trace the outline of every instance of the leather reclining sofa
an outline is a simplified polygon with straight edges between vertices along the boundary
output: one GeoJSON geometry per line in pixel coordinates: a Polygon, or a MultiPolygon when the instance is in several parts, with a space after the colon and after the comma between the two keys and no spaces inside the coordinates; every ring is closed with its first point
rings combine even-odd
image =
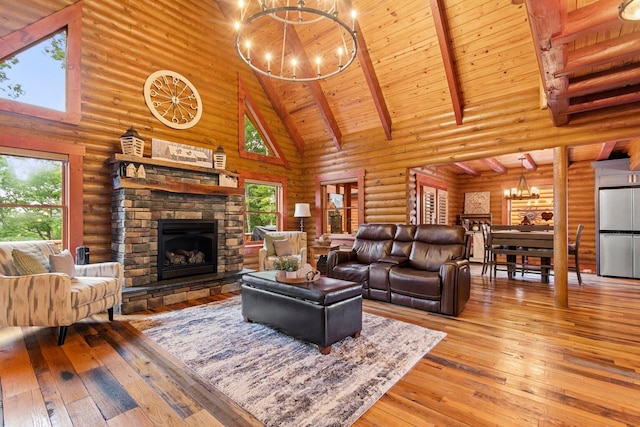
{"type": "Polygon", "coordinates": [[[461,226],[429,225],[363,224],[358,228],[352,251],[331,251],[328,256],[327,265],[327,277],[357,282],[362,285],[362,297],[387,302],[445,315],[456,316],[462,311],[470,296],[470,272],[469,261],[465,259],[466,249],[465,229],[461,226]]]}

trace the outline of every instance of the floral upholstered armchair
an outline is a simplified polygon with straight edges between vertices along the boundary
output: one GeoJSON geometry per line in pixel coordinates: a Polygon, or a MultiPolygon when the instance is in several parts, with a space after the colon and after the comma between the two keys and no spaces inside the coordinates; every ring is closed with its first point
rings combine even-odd
{"type": "Polygon", "coordinates": [[[45,241],[28,241],[24,242],[0,242],[0,326],[50,326],[59,327],[58,345],[63,345],[68,327],[79,320],[100,312],[108,311],[109,320],[113,320],[114,307],[121,303],[122,297],[123,270],[121,264],[116,262],[108,262],[84,265],[74,265],[72,255],[67,251],[60,252],[56,245],[45,241]]]}
{"type": "Polygon", "coordinates": [[[272,262],[280,256],[291,257],[298,259],[300,266],[304,266],[307,262],[307,233],[299,231],[281,231],[277,232],[269,232],[265,234],[263,246],[259,251],[259,270],[262,271],[274,269],[272,262]]]}

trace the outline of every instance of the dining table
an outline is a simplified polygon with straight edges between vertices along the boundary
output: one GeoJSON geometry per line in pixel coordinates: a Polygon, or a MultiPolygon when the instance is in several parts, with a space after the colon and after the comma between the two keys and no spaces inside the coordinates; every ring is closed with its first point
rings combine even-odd
{"type": "Polygon", "coordinates": [[[498,265],[505,265],[509,278],[514,279],[517,271],[526,272],[540,272],[541,283],[549,283],[549,278],[552,272],[553,248],[554,233],[552,225],[492,225],[490,229],[490,236],[491,258],[496,272],[498,265]],[[529,263],[530,258],[539,258],[540,264],[533,264],[529,263]],[[496,257],[500,255],[506,257],[506,262],[498,262],[496,257]],[[521,264],[517,263],[517,258],[521,256],[521,264]]]}

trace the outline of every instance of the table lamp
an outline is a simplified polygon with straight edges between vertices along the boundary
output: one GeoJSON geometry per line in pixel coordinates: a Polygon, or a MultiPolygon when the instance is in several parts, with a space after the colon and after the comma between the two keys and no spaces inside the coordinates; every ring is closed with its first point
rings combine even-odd
{"type": "Polygon", "coordinates": [[[296,203],[295,206],[294,217],[296,218],[300,218],[300,231],[304,231],[304,218],[309,217],[311,216],[310,211],[310,205],[307,203],[296,203]]]}

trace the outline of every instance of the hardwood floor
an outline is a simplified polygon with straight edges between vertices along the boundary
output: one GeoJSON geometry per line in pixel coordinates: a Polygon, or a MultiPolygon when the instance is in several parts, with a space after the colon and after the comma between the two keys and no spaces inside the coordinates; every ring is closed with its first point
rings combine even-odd
{"type": "MultiPolygon", "coordinates": [[[[570,273],[569,309],[554,308],[553,285],[540,285],[538,276],[527,276],[509,281],[500,276],[492,282],[481,276],[479,267],[474,265],[471,300],[458,318],[450,318],[365,299],[365,311],[443,331],[449,334],[357,422],[356,426],[501,425],[526,426],[539,425],[608,426],[640,425],[640,281],[600,278],[593,275],[583,275],[584,286],[579,287],[574,273],[570,273]]],[[[147,312],[119,317],[109,323],[104,314],[70,327],[65,345],[58,347],[52,328],[0,328],[0,425],[109,426],[239,426],[260,424],[127,324],[127,320],[147,316],[147,312]]],[[[222,296],[163,308],[157,311],[172,310],[228,297],[222,296]]]]}

